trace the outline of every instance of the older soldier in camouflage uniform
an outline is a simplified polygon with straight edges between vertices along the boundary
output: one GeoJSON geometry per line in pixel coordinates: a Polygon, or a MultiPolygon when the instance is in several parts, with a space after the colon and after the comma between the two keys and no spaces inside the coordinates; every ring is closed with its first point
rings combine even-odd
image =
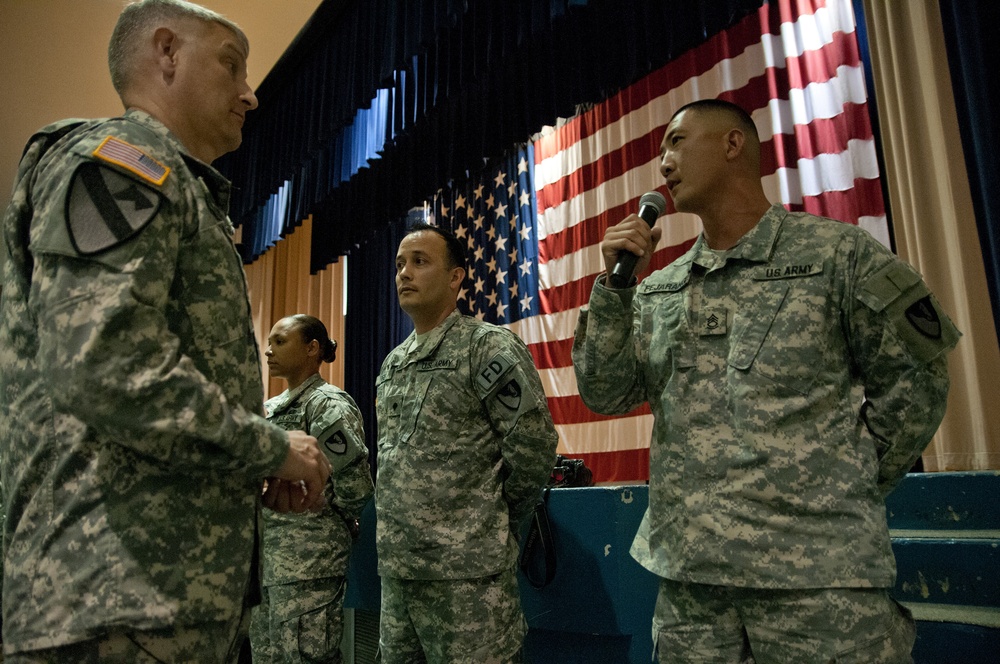
{"type": "MultiPolygon", "coordinates": [[[[916,272],[858,227],[769,205],[760,183],[759,140],[750,116],[736,106],[714,100],[683,107],[670,120],[661,148],[661,170],[677,210],[699,214],[704,230],[689,252],[635,286],[614,290],[600,277],[577,325],[573,356],[581,397],[598,413],[624,413],[647,401],[656,417],[651,444],[649,507],[632,547],[632,556],[662,579],[652,627],[660,662],[908,662],[914,637],[912,618],[887,595],[896,575],[883,499],[916,460],[942,419],[948,386],[945,355],[959,336],[916,272]]],[[[640,255],[638,270],[645,269],[661,234],[633,215],[607,231],[602,248],[609,275],[620,250],[640,255]]]]}
{"type": "Polygon", "coordinates": [[[377,412],[379,425],[376,539],[382,580],[381,650],[384,663],[499,664],[518,661],[525,630],[515,572],[518,523],[529,513],[552,469],[557,437],[532,358],[521,340],[508,330],[459,314],[456,299],[465,275],[464,247],[451,233],[423,224],[414,226],[399,245],[396,262],[396,284],[400,305],[414,322],[415,332],[386,357],[377,380],[377,412]]]}
{"type": "Polygon", "coordinates": [[[0,462],[5,506],[3,610],[5,662],[153,661],[220,662],[232,659],[246,630],[256,512],[264,476],[306,481],[308,495],[291,488],[268,499],[297,510],[319,507],[330,466],[313,437],[301,432],[288,433],[261,417],[262,383],[244,276],[226,212],[230,183],[207,164],[240,144],[243,116],[257,104],[246,82],[247,41],[240,29],[213,12],[174,0],[146,0],[123,9],[108,49],[112,78],[127,110],[123,117],[94,121],[66,121],[42,129],[28,143],[1,232],[6,260],[0,304],[0,462]]]}
{"type": "Polygon", "coordinates": [[[325,382],[318,372],[322,362],[334,362],[337,343],[329,338],[325,325],[313,316],[299,314],[279,320],[272,328],[265,353],[272,376],[286,378],[289,388],[264,404],[268,420],[287,430],[303,430],[315,436],[334,469],[325,488],[326,504],[321,512],[300,514],[263,513],[263,595],[261,605],[254,609],[250,632],[254,663],[341,662],[340,645],[343,628],[342,608],[346,585],[346,574],[356,519],[374,491],[371,477],[361,415],[353,399],[346,392],[325,382]]]}

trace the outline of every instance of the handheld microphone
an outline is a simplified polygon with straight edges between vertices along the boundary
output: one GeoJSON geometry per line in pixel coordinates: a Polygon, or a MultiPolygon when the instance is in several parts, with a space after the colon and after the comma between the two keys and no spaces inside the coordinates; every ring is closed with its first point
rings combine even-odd
{"type": "MultiPolygon", "coordinates": [[[[636,264],[639,257],[630,251],[623,250],[618,253],[617,261],[613,268],[608,280],[611,288],[620,289],[628,287],[632,279],[636,264]]],[[[666,208],[666,201],[663,195],[656,191],[650,191],[641,196],[638,215],[652,228],[656,221],[664,212],[666,208]]]]}

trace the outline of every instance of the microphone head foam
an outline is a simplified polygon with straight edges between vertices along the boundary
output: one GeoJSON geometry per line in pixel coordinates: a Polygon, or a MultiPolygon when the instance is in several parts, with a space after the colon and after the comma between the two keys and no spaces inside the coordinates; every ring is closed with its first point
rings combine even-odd
{"type": "Polygon", "coordinates": [[[646,193],[641,196],[639,203],[640,208],[645,205],[651,206],[657,210],[657,216],[662,215],[666,208],[666,201],[663,195],[659,192],[654,190],[646,193]]]}

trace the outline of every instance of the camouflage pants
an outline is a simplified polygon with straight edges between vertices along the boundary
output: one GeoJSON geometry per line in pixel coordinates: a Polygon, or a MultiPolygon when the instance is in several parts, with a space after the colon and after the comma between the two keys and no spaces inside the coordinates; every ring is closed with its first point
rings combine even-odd
{"type": "Polygon", "coordinates": [[[915,627],[910,612],[890,598],[886,589],[843,588],[792,590],[762,590],[683,583],[661,579],[653,621],[654,653],[658,653],[660,664],[694,664],[724,662],[748,664],[902,664],[912,662],[910,654],[915,638],[915,627]]]}
{"type": "Polygon", "coordinates": [[[382,577],[382,603],[380,621],[380,648],[383,664],[514,664],[521,662],[521,650],[525,629],[516,577],[513,568],[496,575],[474,579],[431,581],[407,580],[382,577]]]}
{"type": "Polygon", "coordinates": [[[346,577],[338,576],[267,587],[262,590],[262,603],[253,610],[250,634],[254,664],[292,664],[309,663],[338,664],[342,661],[340,647],[343,630],[343,602],[346,589],[346,577]]]}
{"type": "Polygon", "coordinates": [[[249,621],[249,611],[240,617],[226,623],[212,623],[193,626],[140,631],[126,630],[115,630],[100,638],[56,648],[6,655],[3,664],[153,664],[182,662],[196,664],[235,664],[238,659],[240,646],[245,638],[249,621]]]}

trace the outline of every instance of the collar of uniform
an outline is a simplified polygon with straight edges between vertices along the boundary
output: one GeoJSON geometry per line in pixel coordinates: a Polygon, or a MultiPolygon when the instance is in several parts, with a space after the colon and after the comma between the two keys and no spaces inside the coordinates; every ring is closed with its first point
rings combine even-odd
{"type": "Polygon", "coordinates": [[[788,214],[786,209],[780,204],[773,204],[753,228],[744,235],[738,246],[733,248],[730,258],[739,258],[754,262],[765,262],[769,260],[772,254],[780,232],[784,218],[788,214]]]}
{"type": "MultiPolygon", "coordinates": [[[[418,361],[425,358],[434,353],[446,334],[462,317],[461,312],[456,308],[436,327],[428,332],[428,336],[421,345],[417,353],[406,358],[406,363],[418,361]]],[[[416,334],[414,331],[409,338],[407,344],[411,343],[416,334]]]]}
{"type": "Polygon", "coordinates": [[[228,214],[231,191],[231,183],[214,168],[186,153],[181,152],[186,164],[193,174],[203,182],[212,202],[223,216],[228,214]]]}
{"type": "Polygon", "coordinates": [[[176,148],[190,170],[203,181],[212,201],[224,215],[228,212],[231,193],[231,184],[224,176],[211,166],[192,156],[178,138],[158,119],[141,110],[130,107],[123,116],[129,120],[148,127],[158,134],[166,137],[176,148]]]}
{"type": "Polygon", "coordinates": [[[269,409],[272,416],[285,410],[298,399],[301,394],[307,390],[323,382],[319,373],[315,373],[294,389],[285,391],[281,394],[273,399],[268,401],[269,409]]]}
{"type": "Polygon", "coordinates": [[[158,135],[166,137],[181,154],[187,155],[187,150],[183,144],[160,120],[146,112],[135,108],[129,108],[124,115],[125,118],[137,124],[145,126],[158,135]]]}
{"type": "MultiPolygon", "coordinates": [[[[753,262],[765,262],[769,260],[778,237],[784,218],[788,213],[781,204],[773,204],[752,229],[743,236],[735,247],[729,250],[728,259],[741,259],[753,262]]],[[[693,263],[701,264],[698,258],[706,248],[704,234],[700,233],[693,247],[679,259],[676,264],[693,263]]]]}

